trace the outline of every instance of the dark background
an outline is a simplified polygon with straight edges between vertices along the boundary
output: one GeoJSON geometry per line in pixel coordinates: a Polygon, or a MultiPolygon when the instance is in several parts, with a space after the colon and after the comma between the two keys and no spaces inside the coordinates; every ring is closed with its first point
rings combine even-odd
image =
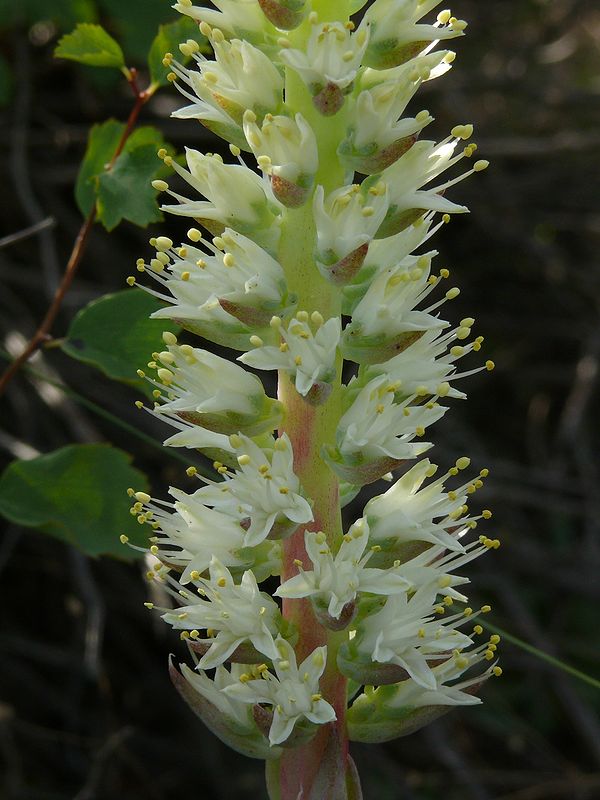
{"type": "MultiPolygon", "coordinates": [[[[455,123],[475,122],[479,155],[492,161],[491,169],[452,189],[452,197],[470,206],[471,215],[453,220],[434,242],[463,292],[448,313],[477,317],[477,332],[486,336],[485,357],[496,360],[497,370],[468,380],[469,402],[457,403],[436,430],[435,459],[444,465],[465,452],[492,472],[482,502],[494,508],[493,533],[504,541],[501,550],[472,567],[473,603],[491,602],[496,625],[590,674],[598,675],[597,624],[600,513],[596,381],[600,351],[598,246],[600,242],[600,7],[580,0],[458,0],[452,12],[469,21],[468,36],[452,43],[459,56],[451,73],[419,93],[415,111],[427,106],[437,119],[426,134],[441,139],[455,123]]],[[[183,653],[173,633],[141,606],[147,595],[140,566],[107,559],[93,561],[41,534],[6,525],[0,545],[1,616],[0,651],[0,800],[160,800],[183,795],[210,800],[264,798],[262,765],[227,751],[180,702],[166,676],[167,653],[183,653]]],[[[90,124],[113,116],[125,120],[131,105],[127,86],[120,76],[51,59],[57,36],[93,12],[123,44],[130,63],[141,63],[158,21],[174,18],[163,0],[52,0],[14,3],[0,0],[1,237],[52,214],[55,228],[0,251],[2,347],[16,353],[43,315],[82,221],[71,193],[90,124]]],[[[535,800],[600,798],[599,692],[507,642],[502,648],[503,678],[487,683],[483,706],[456,711],[416,735],[381,746],[354,746],[367,800],[535,800]]],[[[5,463],[74,442],[111,441],[131,452],[158,492],[170,482],[186,485],[180,465],[77,404],[46,383],[21,376],[12,383],[1,406],[0,459],[5,463]]],[[[77,309],[103,293],[120,288],[151,233],[125,223],[111,236],[97,227],[53,332],[60,337],[77,309]]],[[[52,349],[37,357],[37,366],[158,439],[162,433],[134,412],[135,393],[52,349]]],[[[180,103],[174,90],[161,91],[143,112],[143,121],[159,125],[173,145],[213,149],[197,123],[169,120],[168,113],[180,103]]],[[[168,233],[177,240],[178,222],[168,220],[168,233]]]]}

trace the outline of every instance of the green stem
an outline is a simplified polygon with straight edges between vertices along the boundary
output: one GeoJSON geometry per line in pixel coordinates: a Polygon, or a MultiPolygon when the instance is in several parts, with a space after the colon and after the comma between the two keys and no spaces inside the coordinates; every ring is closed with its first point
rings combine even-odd
{"type": "MultiPolygon", "coordinates": [[[[346,773],[348,746],[345,718],[346,712],[346,680],[338,672],[336,662],[338,648],[347,638],[347,632],[334,633],[322,627],[315,618],[309,600],[286,598],[283,602],[283,616],[297,625],[299,633],[297,655],[299,662],[317,647],[326,644],[328,648],[327,665],[320,684],[320,691],[336,711],[337,722],[320,727],[314,739],[302,747],[286,750],[277,765],[272,765],[269,771],[269,781],[278,800],[296,800],[301,796],[307,800],[325,756],[344,777],[346,773]]],[[[331,547],[336,549],[342,536],[342,526],[338,480],[320,456],[322,444],[335,441],[335,433],[341,414],[342,387],[341,380],[342,360],[339,356],[331,394],[324,405],[312,406],[298,393],[286,372],[279,374],[278,397],[286,407],[286,418],[281,430],[290,437],[294,453],[294,469],[306,494],[312,500],[314,519],[307,529],[324,531],[331,547]]],[[[311,199],[302,208],[285,210],[278,258],[285,272],[289,290],[297,296],[299,310],[320,312],[325,320],[341,315],[341,292],[321,276],[314,261],[316,235],[311,199]]],[[[314,129],[319,149],[319,166],[314,185],[322,184],[327,192],[344,184],[344,173],[335,154],[340,141],[345,134],[344,108],[333,117],[325,118],[315,109],[308,91],[296,73],[288,69],[286,73],[286,104],[295,112],[300,112],[314,129]]],[[[307,569],[313,568],[304,549],[304,527],[284,543],[283,581],[297,573],[296,561],[301,561],[307,569]]],[[[345,2],[322,1],[313,5],[322,20],[346,19],[345,2]]],[[[310,32],[310,23],[306,22],[289,36],[294,46],[303,46],[310,32]]]]}

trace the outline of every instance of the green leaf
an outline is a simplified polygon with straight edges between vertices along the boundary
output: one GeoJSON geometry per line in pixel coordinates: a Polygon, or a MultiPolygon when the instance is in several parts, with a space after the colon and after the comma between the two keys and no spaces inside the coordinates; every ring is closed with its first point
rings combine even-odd
{"type": "Polygon", "coordinates": [[[94,365],[111,378],[130,383],[150,395],[152,388],[148,382],[137,377],[136,370],[146,365],[152,352],[164,349],[161,333],[166,330],[177,334],[181,329],[170,321],[149,319],[150,314],[162,307],[161,302],[141,289],[127,289],[117,293],[106,295],[94,301],[80,311],[71,324],[66,338],[62,345],[62,350],[75,359],[94,365]]]}
{"type": "Polygon", "coordinates": [[[201,43],[207,40],[199,34],[197,25],[190,17],[182,17],[174,22],[159,26],[158,32],[152,43],[148,56],[148,65],[152,82],[158,85],[164,85],[168,83],[166,76],[169,70],[161,64],[166,52],[171,52],[177,55],[178,60],[184,63],[190,59],[184,57],[178,50],[178,44],[191,38],[201,43]]]}
{"type": "Polygon", "coordinates": [[[112,230],[124,219],[142,227],[161,220],[162,216],[156,201],[157,192],[150,184],[159,171],[156,153],[156,145],[145,145],[130,152],[126,150],[120,155],[112,169],[99,176],[97,200],[98,217],[108,231],[112,230]]]}
{"type": "Polygon", "coordinates": [[[89,214],[95,202],[97,181],[97,176],[103,172],[113,156],[125,128],[124,124],[112,119],[110,119],[103,123],[95,125],[90,130],[86,152],[78,174],[75,190],[75,195],[77,204],[84,217],[89,214]]]}
{"type": "Polygon", "coordinates": [[[156,201],[157,191],[150,185],[153,179],[166,175],[169,171],[155,154],[162,146],[172,153],[172,148],[165,144],[160,131],[152,126],[144,126],[137,129],[129,136],[120,155],[111,169],[107,171],[107,165],[111,162],[126,126],[113,119],[92,127],[86,151],[77,180],[75,194],[77,203],[82,213],[87,216],[96,200],[98,218],[109,231],[125,219],[143,227],[162,218],[156,201]]]}
{"type": "Polygon", "coordinates": [[[59,41],[54,54],[57,57],[74,60],[80,63],[92,66],[113,67],[120,69],[125,66],[124,56],[120,46],[100,25],[85,23],[80,23],[72,33],[64,35],[59,41]]]}
{"type": "Polygon", "coordinates": [[[87,554],[94,556],[108,554],[130,559],[138,556],[138,552],[120,543],[119,536],[125,533],[134,544],[147,545],[146,527],[139,524],[129,512],[131,502],[127,494],[128,487],[147,492],[147,481],[145,475],[131,466],[131,456],[123,451],[108,445],[91,444],[87,445],[71,445],[28,461],[13,461],[0,477],[0,514],[14,523],[37,529],[78,547],[87,554]]]}

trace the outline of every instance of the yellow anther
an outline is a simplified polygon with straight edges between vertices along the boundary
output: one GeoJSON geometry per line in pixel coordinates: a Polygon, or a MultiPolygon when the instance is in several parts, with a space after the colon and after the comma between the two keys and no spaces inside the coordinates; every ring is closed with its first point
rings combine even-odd
{"type": "Polygon", "coordinates": [[[425,428],[422,426],[417,426],[415,432],[416,436],[421,437],[425,435],[425,428]]]}
{"type": "Polygon", "coordinates": [[[476,162],[475,162],[473,166],[473,171],[478,172],[482,171],[488,168],[490,162],[486,160],[480,160],[476,162]]]}
{"type": "Polygon", "coordinates": [[[151,182],[152,187],[159,192],[164,192],[169,188],[169,184],[163,180],[158,179],[151,182]]]}
{"type": "Polygon", "coordinates": [[[494,659],[495,655],[493,650],[489,649],[484,653],[484,658],[489,661],[494,659]]]}
{"type": "Polygon", "coordinates": [[[256,335],[252,335],[249,340],[251,344],[255,347],[259,347],[263,346],[264,342],[263,341],[260,337],[256,335]]]}
{"type": "Polygon", "coordinates": [[[466,607],[463,612],[463,614],[466,618],[467,617],[471,616],[473,612],[472,608],[468,607],[466,607]]]}
{"type": "Polygon", "coordinates": [[[451,11],[447,9],[440,12],[437,16],[437,20],[440,25],[446,25],[451,17],[451,11]]]}
{"type": "Polygon", "coordinates": [[[163,252],[168,250],[173,247],[173,241],[168,237],[164,236],[160,236],[156,238],[154,247],[155,246],[158,252],[163,252]]]}
{"type": "Polygon", "coordinates": [[[289,488],[284,486],[281,486],[279,489],[279,493],[283,495],[287,495],[289,492],[289,488]]]}
{"type": "Polygon", "coordinates": [[[491,606],[489,605],[485,605],[481,607],[481,612],[484,613],[489,613],[491,610],[491,606]]]}
{"type": "Polygon", "coordinates": [[[251,459],[249,455],[247,454],[243,454],[237,457],[238,465],[243,466],[247,465],[251,463],[251,459]]]}
{"type": "Polygon", "coordinates": [[[451,300],[457,297],[460,293],[460,289],[457,287],[453,287],[453,288],[447,291],[445,295],[446,299],[451,300]]]}
{"type": "Polygon", "coordinates": [[[156,555],[159,553],[159,549],[157,545],[152,545],[150,548],[150,552],[152,555],[156,555]]]}
{"type": "Polygon", "coordinates": [[[129,538],[127,535],[123,534],[121,534],[119,538],[119,539],[122,544],[126,544],[129,540],[129,538]]]}
{"type": "Polygon", "coordinates": [[[436,390],[437,395],[441,397],[443,397],[447,396],[450,390],[450,384],[447,382],[442,382],[444,383],[439,384],[436,390]]]}
{"type": "Polygon", "coordinates": [[[453,605],[453,598],[449,596],[445,596],[443,599],[443,601],[446,606],[450,606],[453,605]]]}
{"type": "Polygon", "coordinates": [[[174,375],[171,371],[165,368],[161,368],[157,370],[157,375],[160,381],[165,384],[168,385],[173,381],[174,375]]]}
{"type": "Polygon", "coordinates": [[[456,462],[456,466],[459,470],[463,470],[467,468],[470,464],[471,463],[469,458],[467,457],[460,457],[456,462]]]}
{"type": "Polygon", "coordinates": [[[299,355],[294,358],[294,364],[297,366],[301,366],[302,364],[302,359],[299,355]]]}
{"type": "Polygon", "coordinates": [[[440,277],[446,279],[449,277],[450,273],[449,269],[443,268],[440,271],[440,277]]]}
{"type": "Polygon", "coordinates": [[[220,577],[217,581],[217,585],[220,587],[225,587],[227,584],[225,577],[220,577]]]}
{"type": "Polygon", "coordinates": [[[488,371],[492,371],[495,367],[495,363],[493,361],[489,360],[487,360],[485,366],[488,371]]]}
{"type": "Polygon", "coordinates": [[[497,677],[501,676],[503,672],[502,668],[499,666],[494,666],[492,670],[493,675],[497,677]]]}
{"type": "Polygon", "coordinates": [[[473,629],[473,633],[477,635],[481,635],[483,632],[483,628],[481,625],[477,624],[478,625],[475,625],[473,629]]]}

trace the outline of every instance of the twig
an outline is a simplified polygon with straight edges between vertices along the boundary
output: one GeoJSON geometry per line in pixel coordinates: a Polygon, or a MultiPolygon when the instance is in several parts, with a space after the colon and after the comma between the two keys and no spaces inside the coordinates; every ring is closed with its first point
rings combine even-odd
{"type": "MultiPolygon", "coordinates": [[[[64,298],[74,278],[86,248],[88,238],[96,218],[96,205],[94,205],[85,220],[77,236],[60,284],[55,293],[52,301],[41,324],[22,352],[13,362],[0,378],[0,396],[4,391],[6,387],[24,364],[49,338],[51,328],[61,307],[64,298]]],[[[135,125],[141,109],[153,94],[153,88],[141,92],[137,83],[137,72],[133,67],[130,71],[129,83],[135,96],[135,102],[129,116],[124,130],[111,160],[107,168],[107,172],[111,170],[122,151],[135,125]]]]}
{"type": "Polygon", "coordinates": [[[6,247],[35,235],[47,229],[55,226],[56,222],[55,217],[49,216],[43,220],[7,236],[0,238],[0,249],[6,247]]]}

